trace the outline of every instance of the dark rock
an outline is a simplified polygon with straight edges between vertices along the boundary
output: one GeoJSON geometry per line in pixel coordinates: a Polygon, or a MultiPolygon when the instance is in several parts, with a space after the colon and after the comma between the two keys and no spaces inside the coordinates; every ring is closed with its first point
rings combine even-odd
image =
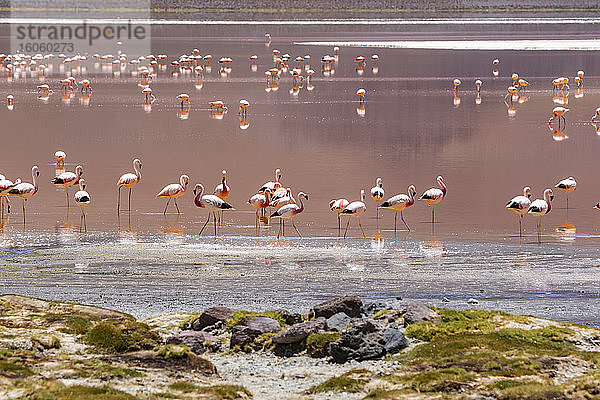
{"type": "Polygon", "coordinates": [[[280,333],[272,338],[273,343],[284,344],[297,343],[301,342],[312,333],[317,333],[326,331],[328,327],[325,318],[322,317],[312,320],[293,325],[285,331],[280,333]]]}
{"type": "Polygon", "coordinates": [[[428,321],[436,323],[441,322],[441,317],[437,313],[426,306],[422,303],[412,302],[407,305],[406,312],[404,316],[404,325],[407,326],[411,324],[416,323],[428,321]]]}
{"type": "Polygon", "coordinates": [[[266,333],[274,333],[279,332],[282,328],[278,321],[267,317],[247,317],[242,325],[238,325],[233,328],[232,334],[230,342],[230,347],[240,346],[241,347],[254,341],[259,336],[266,333]]]}
{"type": "Polygon", "coordinates": [[[223,323],[233,316],[235,310],[222,306],[218,306],[214,307],[211,307],[205,310],[192,324],[192,329],[196,331],[204,330],[204,328],[212,326],[219,322],[223,323]]]}
{"type": "Polygon", "coordinates": [[[342,312],[334,315],[327,319],[327,326],[329,330],[341,331],[349,326],[352,320],[349,316],[342,312]]]}
{"type": "Polygon", "coordinates": [[[385,345],[386,341],[379,325],[374,321],[370,319],[360,320],[355,322],[353,327],[344,331],[341,335],[340,340],[329,345],[329,353],[335,362],[343,363],[349,360],[357,360],[357,361],[382,358],[386,353],[385,345]]]}
{"type": "Polygon", "coordinates": [[[281,315],[287,325],[292,325],[297,324],[302,322],[302,315],[298,313],[292,313],[286,310],[280,309],[282,310],[273,310],[277,313],[281,315]]]}
{"type": "Polygon", "coordinates": [[[383,299],[379,300],[364,303],[361,310],[364,315],[371,317],[381,311],[388,310],[393,310],[402,308],[401,302],[396,299],[383,299]]]}
{"type": "Polygon", "coordinates": [[[394,325],[390,325],[385,328],[382,333],[385,340],[385,345],[384,347],[387,353],[394,354],[407,347],[408,347],[408,340],[398,327],[394,325]]]}
{"type": "Polygon", "coordinates": [[[206,332],[188,331],[184,331],[176,335],[166,338],[166,344],[186,345],[193,353],[200,355],[208,350],[213,351],[218,351],[220,347],[220,340],[211,334],[206,332]]]}
{"type": "Polygon", "coordinates": [[[342,312],[350,317],[357,318],[361,316],[361,312],[362,302],[358,296],[346,296],[342,297],[337,297],[326,301],[313,307],[314,315],[316,317],[322,317],[329,318],[335,314],[342,312]]]}

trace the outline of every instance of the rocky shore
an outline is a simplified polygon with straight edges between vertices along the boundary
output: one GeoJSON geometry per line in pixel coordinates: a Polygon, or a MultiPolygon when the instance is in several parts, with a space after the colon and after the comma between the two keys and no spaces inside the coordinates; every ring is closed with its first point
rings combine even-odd
{"type": "Polygon", "coordinates": [[[285,310],[246,311],[214,306],[195,314],[172,314],[139,321],[124,313],[90,306],[49,301],[14,295],[0,296],[0,399],[303,399],[415,399],[438,398],[499,399],[581,399],[600,398],[600,329],[487,310],[456,310],[432,308],[420,303],[404,303],[395,299],[368,303],[355,296],[333,298],[299,315],[285,310]]]}

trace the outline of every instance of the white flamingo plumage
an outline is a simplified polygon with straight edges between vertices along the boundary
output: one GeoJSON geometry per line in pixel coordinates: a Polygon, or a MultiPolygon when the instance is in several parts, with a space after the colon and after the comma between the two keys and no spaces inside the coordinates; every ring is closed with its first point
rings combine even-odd
{"type": "Polygon", "coordinates": [[[137,158],[133,160],[133,166],[135,173],[126,173],[122,175],[119,179],[117,183],[118,189],[118,201],[117,212],[121,211],[120,210],[120,191],[123,186],[128,188],[129,192],[128,211],[131,212],[131,196],[132,188],[136,185],[141,181],[141,174],[142,162],[137,158]]]}
{"type": "Polygon", "coordinates": [[[577,186],[577,183],[573,177],[568,177],[568,178],[561,180],[555,187],[565,192],[566,194],[566,207],[568,211],[568,197],[569,193],[571,193],[576,190],[577,186]]]}
{"type": "Polygon", "coordinates": [[[25,202],[36,194],[38,190],[38,186],[37,179],[39,176],[39,168],[36,166],[32,166],[32,183],[23,182],[18,184],[9,190],[8,194],[23,199],[23,222],[25,225],[26,219],[26,215],[25,202]]]}
{"type": "Polygon", "coordinates": [[[551,210],[551,202],[554,197],[552,190],[548,188],[544,192],[543,199],[537,199],[532,202],[527,212],[537,217],[538,242],[541,242],[541,217],[548,214],[551,210]]]}
{"type": "Polygon", "coordinates": [[[438,204],[444,199],[447,192],[447,188],[443,180],[442,176],[438,176],[437,181],[441,188],[431,188],[424,192],[419,199],[426,201],[428,205],[433,206],[432,211],[432,223],[436,222],[435,221],[435,206],[438,204]]]}
{"type": "MultiPolygon", "coordinates": [[[[309,199],[308,195],[303,192],[299,192],[298,195],[300,206],[296,204],[288,204],[280,208],[273,213],[270,218],[290,219],[294,228],[298,234],[299,238],[303,238],[299,231],[295,225],[293,218],[297,215],[304,211],[304,207],[302,199],[303,198],[308,201],[309,199]]],[[[283,223],[281,227],[277,237],[279,238],[280,234],[284,234],[284,226],[283,223]]]]}
{"type": "Polygon", "coordinates": [[[66,153],[64,151],[58,150],[60,151],[56,151],[54,155],[56,162],[57,166],[65,165],[64,164],[64,162],[66,157],[66,153]]]}
{"type": "Polygon", "coordinates": [[[80,165],[76,165],[75,173],[68,171],[70,172],[63,172],[58,176],[52,179],[51,183],[58,185],[64,185],[65,189],[67,201],[67,208],[69,208],[69,202],[68,189],[69,187],[79,183],[79,179],[80,180],[83,173],[83,167],[80,165]]]}
{"type": "Polygon", "coordinates": [[[372,187],[370,192],[371,194],[371,198],[377,203],[376,212],[376,218],[377,230],[379,230],[378,220],[379,212],[378,207],[379,209],[379,203],[384,196],[385,196],[385,192],[382,185],[382,178],[378,177],[376,181],[376,186],[372,187]]]}
{"type": "Polygon", "coordinates": [[[343,198],[339,199],[329,201],[329,206],[331,211],[335,211],[337,213],[338,225],[338,235],[340,234],[341,230],[341,224],[340,215],[342,212],[350,203],[347,199],[343,198]]]}
{"type": "Polygon", "coordinates": [[[271,191],[272,190],[268,189],[263,193],[258,193],[252,196],[247,202],[254,207],[256,211],[256,215],[255,224],[256,228],[258,226],[259,216],[259,211],[263,212],[269,206],[271,191]]]}
{"type": "Polygon", "coordinates": [[[19,178],[14,182],[7,179],[2,175],[0,175],[0,200],[1,212],[0,216],[4,216],[4,202],[7,206],[7,213],[10,213],[10,202],[8,198],[9,191],[22,182],[19,178]]]}
{"type": "Polygon", "coordinates": [[[275,171],[275,182],[271,181],[267,182],[264,184],[262,186],[258,191],[258,192],[262,193],[267,189],[271,189],[269,190],[274,191],[278,188],[282,187],[281,183],[278,181],[280,180],[282,176],[281,171],[278,167],[275,171]]]}
{"type": "Polygon", "coordinates": [[[224,210],[235,210],[231,205],[226,202],[221,198],[215,195],[211,194],[203,195],[204,191],[204,186],[199,183],[195,185],[193,192],[195,195],[194,203],[197,207],[201,208],[205,208],[209,210],[209,215],[207,220],[200,232],[199,235],[201,235],[204,229],[210,220],[210,216],[212,212],[214,224],[215,237],[217,233],[217,227],[216,212],[224,210]]]}
{"type": "Polygon", "coordinates": [[[523,216],[527,213],[531,204],[531,190],[529,186],[525,186],[523,190],[523,195],[520,195],[513,198],[506,204],[506,208],[513,211],[517,213],[518,217],[520,236],[522,236],[522,220],[523,216]]]}
{"type": "Polygon", "coordinates": [[[80,206],[82,213],[82,219],[85,231],[87,231],[87,226],[85,213],[84,209],[90,202],[90,197],[89,192],[85,191],[86,187],[85,181],[83,178],[79,180],[79,191],[75,192],[74,198],[75,202],[80,206]]]}
{"type": "Polygon", "coordinates": [[[184,174],[180,176],[179,183],[170,184],[164,187],[156,196],[157,198],[162,197],[168,198],[168,200],[163,213],[165,215],[169,203],[171,199],[174,199],[175,204],[178,214],[180,213],[176,200],[179,196],[180,197],[185,194],[189,180],[189,176],[184,174]]]}
{"type": "Polygon", "coordinates": [[[409,232],[411,230],[406,222],[403,217],[403,210],[410,207],[415,204],[416,189],[414,185],[410,185],[408,188],[408,194],[399,194],[394,196],[383,202],[379,208],[390,209],[395,211],[394,226],[394,232],[396,232],[396,226],[398,210],[399,212],[400,210],[401,220],[404,223],[409,232]]]}
{"type": "MultiPolygon", "coordinates": [[[[360,221],[360,216],[365,212],[367,208],[364,202],[365,198],[365,191],[361,189],[360,201],[355,201],[349,204],[341,213],[341,215],[346,215],[350,217],[354,216],[357,217],[358,223],[361,230],[365,239],[366,237],[365,233],[360,221]]],[[[346,238],[347,231],[350,223],[350,219],[349,217],[345,231],[344,238],[346,238]]]]}

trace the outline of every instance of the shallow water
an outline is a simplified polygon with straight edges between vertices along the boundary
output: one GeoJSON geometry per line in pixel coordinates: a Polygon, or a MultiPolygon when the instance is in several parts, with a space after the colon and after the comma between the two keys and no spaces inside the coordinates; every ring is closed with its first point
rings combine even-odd
{"type": "MultiPolygon", "coordinates": [[[[455,307],[466,306],[466,298],[480,298],[480,306],[598,324],[600,314],[590,305],[599,299],[594,273],[598,263],[598,217],[592,206],[600,199],[596,184],[596,161],[600,137],[589,121],[599,102],[600,56],[590,51],[430,50],[343,47],[333,75],[321,72],[320,56],[333,53],[330,46],[295,44],[310,41],[377,41],[461,39],[533,38],[546,41],[595,37],[594,24],[568,24],[559,35],[549,24],[510,24],[491,25],[369,25],[261,26],[155,26],[151,51],[175,57],[194,48],[215,58],[227,56],[234,58],[231,74],[221,77],[216,61],[202,83],[191,74],[172,75],[172,66],[159,71],[151,85],[157,97],[150,113],[144,111],[139,77],[131,75],[131,66],[118,74],[90,60],[72,74],[79,79],[89,75],[95,92],[88,98],[63,96],[57,84],[67,73],[56,60],[45,81],[55,89],[46,102],[37,98],[38,74],[8,78],[6,71],[0,72],[0,94],[16,96],[13,112],[1,107],[3,153],[0,173],[30,181],[29,171],[34,162],[41,167],[40,192],[28,204],[28,223],[23,227],[20,199],[13,199],[13,213],[3,227],[2,291],[99,304],[146,316],[168,311],[192,311],[216,303],[248,308],[295,307],[304,311],[316,301],[342,292],[376,298],[396,296],[439,303],[445,295],[455,307]],[[387,196],[405,192],[408,184],[415,184],[420,195],[442,174],[448,186],[448,196],[436,209],[435,237],[432,231],[430,207],[417,203],[404,214],[414,233],[393,235],[393,212],[379,212],[383,241],[363,240],[354,220],[346,243],[337,241],[337,219],[326,206],[332,198],[358,199],[360,189],[369,190],[381,176],[387,196]],[[274,168],[282,168],[284,185],[309,193],[310,199],[295,221],[305,240],[276,241],[277,225],[262,228],[255,240],[254,213],[246,201],[265,182],[273,179],[274,168]],[[525,239],[519,240],[516,216],[503,208],[507,200],[531,185],[535,197],[567,176],[577,177],[578,190],[570,196],[568,222],[564,194],[556,190],[552,213],[544,218],[543,244],[538,246],[533,218],[525,218],[525,239]],[[220,170],[227,169],[231,203],[238,211],[227,213],[218,241],[196,237],[208,214],[194,206],[191,188],[198,181],[210,190],[220,181],[220,170]],[[67,215],[64,192],[48,183],[55,174],[53,153],[60,148],[67,153],[66,171],[81,163],[93,203],[87,208],[87,235],[79,234],[80,214],[73,202],[67,215]],[[294,95],[291,76],[284,75],[277,90],[266,90],[263,72],[272,66],[271,50],[276,48],[295,57],[310,53],[314,90],[305,85],[294,95]],[[547,121],[554,106],[551,79],[564,75],[572,79],[579,68],[586,71],[583,96],[572,87],[568,100],[567,125],[562,134],[549,130],[547,121]],[[116,179],[130,170],[133,156],[143,159],[142,182],[134,189],[131,215],[116,216],[116,179]],[[191,177],[189,192],[177,202],[183,214],[162,216],[165,201],[153,197],[166,184],[176,182],[183,172],[191,177]],[[503,99],[513,71],[532,84],[513,105],[517,113],[510,117],[503,99]],[[240,98],[250,100],[248,129],[241,130],[236,107],[240,98]],[[210,100],[223,100],[231,109],[221,119],[211,118],[208,106],[210,100]],[[187,120],[181,120],[177,94],[190,93],[192,105],[187,120]],[[368,94],[363,117],[354,92],[363,86],[368,94]],[[460,104],[456,107],[450,82],[461,77],[460,104]],[[475,104],[474,79],[483,79],[481,104],[475,104]],[[369,59],[361,76],[353,59],[360,54],[369,59]],[[266,30],[279,33],[267,47],[262,36],[266,30]],[[500,58],[499,77],[493,77],[491,59],[500,58]],[[255,72],[247,57],[258,54],[255,72]],[[382,58],[375,64],[368,58],[375,52],[382,58]]],[[[368,211],[361,219],[369,238],[376,237],[375,202],[367,198],[368,211]]],[[[296,237],[293,227],[286,226],[286,235],[296,237]]]]}

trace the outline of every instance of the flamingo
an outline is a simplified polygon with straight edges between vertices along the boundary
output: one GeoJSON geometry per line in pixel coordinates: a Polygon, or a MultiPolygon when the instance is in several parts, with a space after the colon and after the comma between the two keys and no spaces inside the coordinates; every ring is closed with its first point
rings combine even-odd
{"type": "MultiPolygon", "coordinates": [[[[298,234],[299,238],[303,238],[299,231],[295,225],[293,218],[298,214],[304,211],[304,207],[302,199],[303,198],[308,201],[309,200],[309,196],[303,192],[298,193],[300,205],[294,204],[288,204],[280,208],[273,213],[270,218],[290,219],[294,228],[298,234]]],[[[277,236],[279,239],[280,233],[285,233],[281,226],[277,236]]]]}
{"type": "Polygon", "coordinates": [[[14,96],[12,95],[8,95],[7,98],[7,108],[12,111],[14,108],[14,96]]]}
{"type": "Polygon", "coordinates": [[[341,224],[340,215],[342,212],[350,203],[347,199],[343,198],[335,200],[331,200],[329,203],[330,209],[331,211],[335,211],[337,213],[338,225],[338,237],[341,231],[341,224]]]}
{"type": "Polygon", "coordinates": [[[577,72],[577,76],[580,80],[581,87],[583,86],[584,80],[583,81],[584,76],[584,72],[583,70],[580,70],[577,72]]]}
{"type": "Polygon", "coordinates": [[[460,79],[454,79],[453,81],[454,93],[456,94],[458,92],[458,88],[461,84],[462,83],[460,79]]]}
{"type": "Polygon", "coordinates": [[[477,94],[479,94],[481,89],[482,83],[483,82],[479,79],[478,78],[475,82],[476,90],[477,94]]]}
{"type": "Polygon", "coordinates": [[[157,198],[162,197],[167,197],[168,199],[163,215],[166,215],[166,211],[169,203],[171,199],[175,199],[174,200],[178,215],[180,212],[176,200],[179,196],[180,197],[185,194],[187,186],[189,182],[189,176],[184,174],[180,176],[179,183],[170,184],[164,187],[156,196],[157,198]]]}
{"type": "Polygon", "coordinates": [[[500,62],[499,59],[494,59],[492,62],[493,65],[499,65],[500,62]]]}
{"type": "Polygon", "coordinates": [[[523,195],[520,195],[513,198],[506,204],[506,208],[515,212],[518,216],[519,228],[520,236],[522,236],[522,220],[523,216],[527,213],[531,204],[531,191],[530,187],[526,186],[523,190],[523,195]]]}
{"type": "Polygon", "coordinates": [[[56,162],[57,166],[65,165],[64,164],[64,162],[66,157],[66,153],[64,151],[58,150],[60,151],[56,151],[54,155],[56,162]]]}
{"type": "Polygon", "coordinates": [[[85,181],[82,177],[79,181],[79,191],[75,192],[74,198],[75,202],[80,206],[82,213],[82,219],[85,231],[87,232],[87,226],[85,213],[84,209],[90,202],[90,197],[89,193],[85,190],[86,186],[85,181]]]}
{"type": "Polygon", "coordinates": [[[91,82],[87,79],[85,79],[81,81],[80,80],[79,84],[81,87],[81,91],[83,94],[84,90],[87,94],[88,90],[91,94],[93,90],[92,91],[91,82]]]}
{"type": "Polygon", "coordinates": [[[83,173],[83,169],[81,165],[78,165],[75,170],[75,173],[71,172],[64,172],[58,176],[52,179],[51,183],[58,185],[63,185],[65,188],[66,197],[67,201],[67,208],[69,208],[69,202],[68,189],[69,187],[79,183],[79,179],[80,180],[83,173]]]}
{"type": "Polygon", "coordinates": [[[513,85],[514,86],[516,87],[518,83],[519,75],[517,73],[513,73],[512,75],[513,85]]]}
{"type": "Polygon", "coordinates": [[[524,88],[529,85],[528,81],[527,81],[523,79],[519,79],[517,83],[518,85],[518,90],[519,92],[524,88]]]}
{"type": "Polygon", "coordinates": [[[552,117],[549,119],[548,124],[551,128],[551,124],[554,119],[558,118],[559,120],[559,130],[560,128],[560,122],[561,118],[562,118],[566,126],[566,120],[564,116],[569,110],[569,109],[564,107],[558,106],[553,109],[552,113],[552,117]]]}
{"type": "Polygon", "coordinates": [[[247,202],[254,207],[256,211],[256,215],[255,224],[256,228],[258,226],[259,216],[259,211],[263,212],[269,206],[271,191],[270,189],[266,189],[264,193],[258,193],[252,196],[247,202]]]}
{"type": "Polygon", "coordinates": [[[204,208],[208,209],[209,213],[208,219],[200,231],[199,235],[201,235],[204,229],[210,220],[210,215],[212,212],[214,224],[215,237],[217,233],[217,229],[216,212],[224,210],[235,210],[231,205],[227,203],[221,198],[215,195],[203,195],[204,191],[204,186],[199,183],[195,185],[193,192],[195,195],[194,203],[197,207],[204,208]]]}
{"type": "Polygon", "coordinates": [[[145,96],[145,102],[146,104],[150,104],[156,100],[155,94],[154,96],[151,88],[149,87],[145,87],[142,91],[142,92],[145,96]]]}
{"type": "Polygon", "coordinates": [[[128,204],[128,211],[131,212],[131,196],[132,188],[136,185],[141,181],[141,174],[142,162],[137,158],[133,160],[133,166],[135,173],[126,173],[122,175],[119,179],[117,183],[118,189],[118,200],[117,211],[119,214],[120,208],[120,191],[123,186],[127,187],[129,189],[128,204]]]}
{"type": "Polygon", "coordinates": [[[568,178],[561,180],[555,187],[565,192],[566,194],[566,207],[568,211],[568,194],[576,190],[577,184],[577,183],[573,177],[568,177],[568,178]]]}
{"type": "MultiPolygon", "coordinates": [[[[229,195],[230,191],[230,189],[226,182],[226,176],[227,172],[226,170],[222,170],[222,182],[215,187],[213,194],[222,199],[222,200],[226,200],[229,195]]],[[[220,216],[220,222],[222,219],[222,212],[220,216]]]]}
{"type": "Polygon", "coordinates": [[[431,188],[424,192],[418,200],[423,200],[427,202],[429,206],[433,205],[432,212],[432,225],[436,222],[434,217],[435,213],[435,206],[442,201],[445,197],[447,190],[447,188],[443,180],[442,176],[438,176],[437,181],[441,189],[437,188],[431,188]]]}
{"type": "Polygon", "coordinates": [[[595,114],[592,116],[591,121],[593,123],[599,123],[600,121],[600,107],[598,107],[597,109],[596,107],[595,114]]]}
{"type": "Polygon", "coordinates": [[[177,96],[177,99],[181,101],[181,107],[183,110],[184,104],[184,103],[188,105],[189,106],[191,105],[190,101],[190,97],[188,94],[182,93],[177,96]]]}
{"type": "Polygon", "coordinates": [[[360,102],[362,105],[365,101],[365,96],[366,92],[364,88],[361,88],[357,90],[356,95],[358,95],[360,98],[360,102]]]}
{"type": "Polygon", "coordinates": [[[285,188],[285,194],[286,195],[282,196],[275,197],[275,193],[273,196],[270,203],[269,202],[269,206],[277,208],[281,208],[283,206],[290,204],[296,204],[296,202],[292,195],[292,193],[291,188],[287,188],[286,190],[285,188]]]}
{"type": "Polygon", "coordinates": [[[26,219],[25,202],[36,194],[38,190],[37,178],[39,177],[39,170],[37,166],[32,166],[32,183],[23,182],[18,184],[9,190],[8,194],[23,199],[23,222],[25,225],[26,219]]]}
{"type": "Polygon", "coordinates": [[[283,186],[281,184],[279,181],[280,180],[282,176],[281,171],[278,167],[275,171],[275,182],[271,181],[267,182],[264,184],[262,186],[258,191],[260,193],[264,193],[265,189],[269,189],[272,191],[283,186]]]}
{"type": "Polygon", "coordinates": [[[398,210],[399,212],[400,210],[401,220],[404,223],[409,232],[411,230],[406,222],[403,217],[403,210],[410,207],[415,204],[416,189],[414,185],[410,185],[408,188],[408,195],[404,194],[399,194],[394,196],[383,202],[379,208],[390,209],[395,210],[394,227],[394,232],[396,232],[396,226],[398,210]]]}
{"type": "Polygon", "coordinates": [[[244,117],[244,119],[247,115],[247,109],[250,103],[246,100],[241,99],[239,103],[240,106],[238,114],[240,117],[244,117]]]}
{"type": "Polygon", "coordinates": [[[544,192],[543,199],[537,199],[532,202],[527,212],[537,217],[538,242],[541,242],[541,217],[547,214],[551,211],[551,202],[554,197],[552,190],[548,188],[544,192]]]}
{"type": "Polygon", "coordinates": [[[382,180],[381,178],[377,178],[376,182],[376,186],[372,187],[370,192],[371,194],[372,199],[377,202],[376,214],[377,228],[378,229],[379,229],[378,222],[378,213],[379,203],[384,196],[385,192],[382,186],[382,180]]]}
{"type": "Polygon", "coordinates": [[[19,178],[14,182],[7,179],[2,175],[0,175],[0,200],[1,212],[0,216],[4,216],[4,201],[7,205],[7,213],[10,213],[10,202],[7,196],[12,189],[16,186],[22,182],[19,178]]]}
{"type": "MultiPolygon", "coordinates": [[[[349,204],[341,213],[341,215],[356,216],[364,238],[366,238],[365,233],[360,221],[360,216],[365,212],[367,208],[364,202],[365,198],[365,191],[361,189],[360,201],[355,201],[349,204]]],[[[346,236],[350,221],[349,217],[347,224],[345,231],[344,238],[346,238],[346,236]]]]}

